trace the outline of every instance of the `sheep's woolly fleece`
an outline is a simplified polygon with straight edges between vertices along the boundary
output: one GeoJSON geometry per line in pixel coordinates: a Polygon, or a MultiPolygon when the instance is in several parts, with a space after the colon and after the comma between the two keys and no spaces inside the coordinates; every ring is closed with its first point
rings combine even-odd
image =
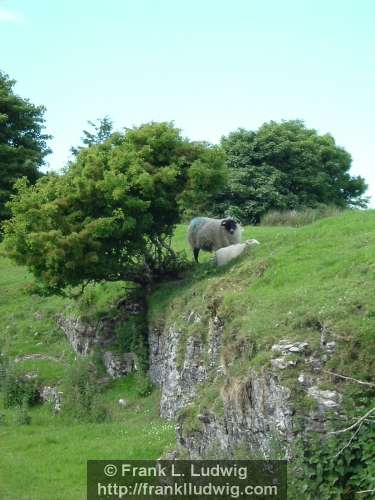
{"type": "Polygon", "coordinates": [[[238,223],[236,230],[231,235],[222,224],[223,219],[215,219],[204,217],[198,217],[191,220],[188,230],[188,240],[192,249],[197,248],[207,251],[214,251],[232,244],[239,243],[241,238],[241,227],[238,223]]]}
{"type": "Polygon", "coordinates": [[[214,261],[216,265],[221,266],[226,264],[243,253],[245,250],[251,246],[259,244],[258,240],[252,239],[242,243],[240,243],[228,246],[224,248],[221,248],[215,252],[214,261]]]}

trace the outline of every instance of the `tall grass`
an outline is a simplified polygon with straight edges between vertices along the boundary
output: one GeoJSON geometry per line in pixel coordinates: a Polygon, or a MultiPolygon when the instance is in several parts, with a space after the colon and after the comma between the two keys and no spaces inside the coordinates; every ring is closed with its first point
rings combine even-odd
{"type": "Polygon", "coordinates": [[[313,223],[317,220],[323,218],[337,216],[343,213],[345,211],[339,207],[331,206],[323,206],[316,208],[308,208],[297,210],[298,209],[288,210],[271,210],[262,217],[261,221],[261,225],[270,226],[287,226],[298,227],[313,223]]]}

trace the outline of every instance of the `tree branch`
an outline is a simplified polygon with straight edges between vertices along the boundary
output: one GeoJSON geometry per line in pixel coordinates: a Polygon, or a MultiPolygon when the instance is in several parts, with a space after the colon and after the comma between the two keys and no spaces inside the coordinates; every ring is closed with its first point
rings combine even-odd
{"type": "Polygon", "coordinates": [[[364,422],[363,420],[359,425],[357,429],[352,435],[348,442],[343,446],[335,456],[334,458],[336,458],[348,447],[349,447],[353,440],[360,430],[364,422]]]}
{"type": "Polygon", "coordinates": [[[364,415],[358,419],[357,418],[356,422],[349,427],[336,431],[332,431],[328,433],[330,434],[338,434],[346,432],[354,429],[359,425],[361,425],[364,420],[370,415],[375,412],[375,407],[374,407],[371,409],[364,415]]]}
{"type": "Polygon", "coordinates": [[[321,370],[324,372],[334,376],[340,378],[353,381],[359,384],[368,386],[375,387],[375,383],[372,383],[363,381],[350,377],[345,376],[332,372],[328,370],[321,370]]]}

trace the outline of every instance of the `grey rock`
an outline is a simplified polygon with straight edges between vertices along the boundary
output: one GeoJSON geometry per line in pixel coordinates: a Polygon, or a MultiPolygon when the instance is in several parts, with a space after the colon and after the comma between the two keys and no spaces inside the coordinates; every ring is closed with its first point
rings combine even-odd
{"type": "Polygon", "coordinates": [[[326,409],[338,409],[342,400],[342,396],[338,392],[330,390],[322,390],[317,386],[313,386],[308,388],[307,392],[309,396],[316,400],[319,405],[320,406],[326,409]]]}
{"type": "Polygon", "coordinates": [[[118,378],[122,376],[127,375],[136,369],[136,356],[132,353],[116,353],[109,351],[103,352],[103,360],[106,370],[106,371],[111,378],[118,378]]]}
{"type": "Polygon", "coordinates": [[[199,314],[194,311],[191,311],[188,316],[187,318],[187,322],[190,323],[199,323],[201,320],[201,318],[199,314]]]}
{"type": "Polygon", "coordinates": [[[65,334],[75,353],[81,356],[87,356],[96,350],[101,353],[108,375],[112,378],[117,378],[121,376],[126,375],[137,368],[136,363],[136,357],[134,353],[124,353],[117,355],[113,351],[117,341],[116,334],[116,327],[126,322],[129,317],[136,315],[146,315],[146,304],[140,300],[133,301],[129,299],[125,299],[117,303],[118,316],[103,318],[97,322],[84,321],[73,315],[60,315],[56,321],[65,334]]]}
{"type": "Polygon", "coordinates": [[[326,347],[326,349],[329,354],[333,354],[336,350],[336,342],[334,341],[330,341],[332,342],[327,342],[326,347]]]}
{"type": "Polygon", "coordinates": [[[284,357],[278,357],[280,358],[275,358],[271,359],[271,364],[273,368],[282,370],[288,367],[297,365],[297,361],[295,360],[289,360],[284,357]]]}
{"type": "Polygon", "coordinates": [[[194,459],[205,457],[212,449],[216,449],[221,457],[225,456],[230,457],[238,446],[244,446],[250,451],[261,453],[265,457],[272,456],[274,439],[277,438],[285,449],[285,456],[289,456],[288,448],[293,438],[293,424],[292,419],[293,411],[290,405],[290,393],[289,389],[282,387],[276,377],[269,373],[260,375],[255,373],[250,375],[246,382],[227,387],[224,402],[224,414],[221,418],[212,414],[204,414],[197,417],[205,427],[184,433],[184,420],[181,416],[177,428],[178,441],[183,448],[188,451],[190,457],[194,459]]]}
{"type": "MultiPolygon", "coordinates": [[[[250,450],[260,452],[265,456],[271,456],[274,437],[278,437],[285,447],[285,455],[288,456],[289,445],[293,437],[293,410],[290,400],[290,391],[281,385],[277,376],[269,372],[259,374],[251,373],[244,383],[229,378],[223,390],[223,415],[218,416],[212,413],[201,413],[197,419],[203,429],[185,431],[184,416],[179,416],[176,429],[178,442],[191,458],[199,458],[206,455],[213,449],[219,449],[222,456],[230,456],[237,447],[244,445],[250,450]]],[[[160,415],[168,419],[173,419],[194,400],[200,386],[225,373],[225,368],[221,360],[221,348],[224,325],[222,319],[214,314],[209,323],[209,329],[205,347],[202,338],[191,337],[186,340],[182,331],[174,326],[164,330],[152,328],[149,335],[150,349],[150,376],[153,382],[161,387],[160,415]],[[180,341],[185,343],[183,359],[178,360],[180,341]]],[[[292,359],[285,363],[296,363],[292,359]]]]}
{"type": "Polygon", "coordinates": [[[178,459],[178,454],[176,450],[172,450],[165,453],[166,454],[162,456],[157,460],[174,460],[178,459]]]}
{"type": "Polygon", "coordinates": [[[202,342],[191,337],[187,340],[185,356],[181,367],[177,367],[177,362],[179,342],[181,338],[182,332],[172,326],[167,333],[156,330],[151,330],[149,338],[150,346],[150,378],[156,384],[161,385],[160,415],[168,419],[174,418],[179,410],[183,408],[193,400],[196,394],[197,389],[197,385],[206,379],[206,369],[203,363],[203,359],[204,351],[202,342]]]}
{"type": "MultiPolygon", "coordinates": [[[[308,342],[293,342],[283,339],[271,348],[278,356],[271,360],[273,370],[265,369],[259,372],[249,372],[245,378],[239,379],[227,375],[227,368],[221,353],[224,328],[223,321],[213,309],[206,337],[204,331],[199,335],[188,337],[184,330],[173,325],[168,327],[151,327],[149,332],[150,374],[152,381],[161,387],[160,416],[169,419],[177,419],[176,429],[178,446],[183,456],[198,459],[210,456],[214,453],[219,457],[233,457],[238,446],[265,458],[274,457],[274,447],[275,441],[286,459],[291,458],[293,442],[296,436],[311,432],[325,432],[327,410],[339,413],[342,396],[334,391],[323,391],[318,388],[319,373],[328,357],[327,344],[322,351],[311,353],[308,342]],[[282,384],[276,370],[302,365],[298,380],[310,396],[318,402],[318,406],[305,414],[302,425],[295,429],[293,400],[290,390],[282,384]],[[201,386],[214,382],[218,377],[222,377],[221,390],[217,397],[222,407],[221,412],[201,410],[194,423],[190,421],[187,428],[183,410],[194,401],[201,386]]],[[[239,356],[246,356],[253,347],[251,342],[245,342],[238,346],[239,356]]],[[[195,321],[195,313],[187,315],[190,322],[195,321]]]]}
{"type": "Polygon", "coordinates": [[[201,338],[189,337],[186,342],[184,357],[179,367],[177,361],[180,343],[182,340],[183,332],[173,326],[165,331],[152,327],[149,334],[150,358],[150,365],[149,374],[153,383],[161,386],[160,416],[170,419],[175,418],[178,412],[192,401],[196,395],[199,385],[205,382],[208,378],[208,370],[215,368],[217,377],[223,373],[223,366],[219,364],[221,341],[223,330],[223,324],[219,317],[215,315],[210,321],[209,328],[207,355],[205,345],[201,338]]]}
{"type": "Polygon", "coordinates": [[[39,393],[40,400],[44,403],[48,403],[52,404],[53,409],[56,413],[60,412],[62,406],[63,400],[63,393],[57,389],[57,387],[48,386],[44,386],[40,388],[39,393]]]}
{"type": "Polygon", "coordinates": [[[308,342],[296,342],[292,343],[287,340],[281,340],[279,343],[272,346],[272,351],[275,352],[279,353],[285,356],[297,353],[305,354],[308,350],[309,346],[308,342]]]}
{"type": "Polygon", "coordinates": [[[304,372],[301,372],[298,377],[298,382],[305,387],[309,387],[315,384],[316,382],[316,377],[313,376],[304,372]]]}
{"type": "Polygon", "coordinates": [[[60,315],[57,321],[58,325],[63,331],[67,337],[70,344],[75,352],[83,356],[87,356],[92,350],[95,344],[97,343],[99,335],[98,329],[98,325],[93,325],[82,321],[81,319],[74,316],[66,316],[60,315]]]}
{"type": "Polygon", "coordinates": [[[220,351],[222,339],[224,324],[219,316],[215,315],[211,320],[209,326],[208,351],[207,349],[208,360],[207,364],[209,369],[216,367],[217,375],[219,375],[225,372],[225,368],[220,362],[220,351]]]}
{"type": "Polygon", "coordinates": [[[325,360],[320,356],[316,354],[313,354],[306,359],[306,365],[310,367],[313,371],[320,372],[323,367],[325,363],[325,360]]]}
{"type": "Polygon", "coordinates": [[[37,360],[48,360],[56,362],[61,362],[56,358],[48,355],[44,353],[31,353],[33,354],[29,354],[19,355],[14,358],[14,362],[17,363],[22,361],[37,360]]]}

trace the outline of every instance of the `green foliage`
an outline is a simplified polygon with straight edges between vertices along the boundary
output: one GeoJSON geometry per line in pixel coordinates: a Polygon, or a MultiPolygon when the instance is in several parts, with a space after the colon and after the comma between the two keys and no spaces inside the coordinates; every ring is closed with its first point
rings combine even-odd
{"type": "Polygon", "coordinates": [[[112,316],[116,316],[119,312],[117,305],[120,300],[123,301],[131,294],[134,288],[126,282],[120,281],[107,282],[103,281],[102,283],[92,284],[88,284],[78,298],[72,303],[71,310],[73,314],[78,316],[84,321],[90,322],[99,320],[104,317],[112,316]]]}
{"type": "Polygon", "coordinates": [[[227,187],[216,199],[215,210],[220,213],[231,213],[247,223],[258,223],[261,216],[271,209],[284,210],[305,207],[315,207],[320,204],[333,205],[344,208],[351,206],[365,206],[368,200],[362,196],[367,187],[363,177],[350,177],[351,157],[344,149],[336,145],[335,141],[331,135],[319,135],[314,129],[307,129],[301,120],[292,120],[279,123],[272,121],[263,125],[255,132],[240,129],[223,138],[221,143],[228,157],[229,179],[227,187]]]}
{"type": "Polygon", "coordinates": [[[135,385],[135,389],[138,396],[143,397],[149,396],[152,392],[154,388],[154,387],[148,375],[144,372],[137,372],[134,377],[135,385]]]}
{"type": "Polygon", "coordinates": [[[81,150],[74,161],[63,175],[51,174],[40,179],[35,186],[29,186],[24,178],[16,184],[17,193],[10,204],[13,218],[5,223],[5,247],[10,257],[20,264],[26,265],[32,272],[49,290],[54,291],[92,281],[114,281],[123,279],[144,285],[166,276],[173,276],[184,264],[184,260],[174,254],[169,244],[174,225],[178,222],[184,193],[189,191],[191,179],[198,174],[197,162],[204,162],[210,177],[210,163],[216,168],[222,164],[215,149],[201,143],[191,143],[182,137],[179,130],[170,123],[150,123],[133,129],[129,129],[123,134],[114,134],[106,141],[81,150]]]}
{"type": "Polygon", "coordinates": [[[2,363],[1,367],[2,375],[0,379],[0,388],[2,392],[3,400],[3,404],[5,408],[17,406],[22,406],[23,404],[32,405],[36,404],[39,400],[38,383],[37,379],[28,377],[24,374],[18,372],[15,365],[9,361],[6,363],[2,363]]]}
{"type": "Polygon", "coordinates": [[[357,492],[375,489],[375,424],[371,421],[363,424],[358,432],[354,431],[328,438],[314,437],[300,444],[296,452],[297,459],[291,466],[300,471],[299,474],[290,474],[290,483],[288,487],[289,492],[293,497],[298,492],[303,492],[303,499],[310,500],[320,498],[327,500],[350,500],[355,497],[357,492]]]}
{"type": "Polygon", "coordinates": [[[19,178],[25,176],[33,184],[42,174],[37,170],[44,162],[44,158],[50,151],[46,144],[50,136],[43,133],[45,108],[41,106],[35,106],[30,101],[15,94],[13,88],[16,82],[0,71],[0,222],[10,216],[10,211],[5,207],[13,191],[14,182],[19,178]]]}
{"type": "Polygon", "coordinates": [[[62,387],[62,391],[64,395],[63,404],[63,414],[68,416],[77,421],[102,422],[109,418],[108,412],[104,405],[100,402],[96,368],[91,359],[87,358],[80,358],[73,363],[65,373],[62,387]]]}
{"type": "Polygon", "coordinates": [[[209,215],[213,214],[212,207],[215,199],[224,188],[228,181],[228,171],[225,165],[225,156],[222,150],[219,148],[210,147],[206,152],[202,152],[201,158],[193,162],[188,172],[188,179],[186,189],[179,198],[179,203],[183,218],[186,219],[203,214],[209,215]]]}
{"type": "Polygon", "coordinates": [[[28,412],[29,406],[27,400],[28,399],[24,399],[21,405],[17,406],[15,413],[15,424],[18,425],[30,425],[32,420],[31,417],[28,412]]]}
{"type": "MultiPolygon", "coordinates": [[[[247,256],[232,265],[230,272],[212,268],[208,263],[210,256],[204,256],[202,265],[194,268],[179,282],[162,283],[152,294],[149,315],[153,322],[172,324],[181,320],[186,327],[186,317],[193,310],[200,314],[203,323],[210,312],[208,308],[217,297],[217,314],[225,320],[224,349],[230,352],[229,374],[235,369],[242,375],[279,339],[308,340],[313,348],[320,342],[319,322],[325,325],[337,341],[337,352],[329,361],[328,369],[364,380],[372,380],[374,371],[374,321],[375,301],[374,260],[375,256],[374,211],[349,211],[336,218],[320,220],[311,225],[297,229],[289,227],[245,227],[244,238],[256,238],[262,243],[247,256]],[[247,345],[255,342],[260,355],[253,359],[247,345]],[[229,351],[231,345],[236,346],[238,350],[229,351]]],[[[104,404],[115,418],[103,424],[53,417],[45,405],[37,405],[29,409],[32,420],[30,426],[15,426],[11,417],[14,410],[2,410],[8,423],[1,436],[0,468],[3,472],[0,490],[1,498],[24,496],[24,482],[30,485],[29,495],[34,498],[54,498],[57,483],[64,499],[84,497],[86,461],[99,456],[121,456],[125,449],[128,459],[158,458],[167,444],[173,446],[174,425],[158,418],[159,391],[155,389],[149,397],[139,398],[135,374],[118,380],[99,394],[97,401],[104,404]],[[125,398],[128,404],[124,409],[117,404],[118,398],[125,398]],[[45,482],[45,476],[54,474],[55,482],[45,482]],[[44,473],[35,474],[36,468],[44,473]],[[25,481],[20,484],[21,474],[25,481]]],[[[0,304],[1,325],[0,338],[5,335],[13,356],[30,352],[45,352],[57,357],[62,355],[62,362],[53,364],[53,381],[59,378],[60,371],[69,368],[71,360],[65,337],[59,342],[51,320],[66,303],[62,298],[43,298],[24,294],[24,287],[31,279],[24,269],[0,258],[0,285],[3,291],[0,304]]],[[[366,489],[374,476],[373,437],[368,424],[364,431],[361,456],[368,455],[368,467],[359,467],[356,473],[356,489],[366,489]]],[[[174,238],[175,251],[186,247],[186,226],[178,226],[174,238]]],[[[208,391],[207,404],[214,399],[212,384],[203,384],[202,392],[208,391]]],[[[305,498],[298,488],[292,498],[305,498]]],[[[99,292],[100,309],[104,311],[104,300],[99,292]]],[[[337,445],[332,452],[331,459],[339,451],[337,445]]],[[[112,292],[106,289],[102,294],[109,297],[112,292]]],[[[317,493],[316,498],[325,498],[317,493]]]]}
{"type": "Polygon", "coordinates": [[[123,321],[117,322],[115,329],[117,340],[117,345],[120,352],[132,352],[136,355],[137,361],[137,366],[139,370],[144,371],[148,370],[148,363],[149,359],[148,352],[147,329],[147,324],[146,317],[142,315],[133,315],[128,317],[123,321]]]}
{"type": "Polygon", "coordinates": [[[72,147],[71,152],[76,156],[84,147],[88,147],[93,145],[102,143],[108,139],[109,139],[113,131],[113,123],[111,119],[107,116],[97,119],[96,122],[88,121],[88,123],[93,130],[91,132],[87,130],[83,131],[83,136],[81,139],[84,146],[72,147]]]}
{"type": "Polygon", "coordinates": [[[286,226],[299,227],[308,224],[310,224],[322,218],[340,215],[343,211],[340,207],[322,205],[317,208],[308,208],[296,210],[272,210],[266,213],[261,219],[261,224],[267,226],[286,226]]]}

